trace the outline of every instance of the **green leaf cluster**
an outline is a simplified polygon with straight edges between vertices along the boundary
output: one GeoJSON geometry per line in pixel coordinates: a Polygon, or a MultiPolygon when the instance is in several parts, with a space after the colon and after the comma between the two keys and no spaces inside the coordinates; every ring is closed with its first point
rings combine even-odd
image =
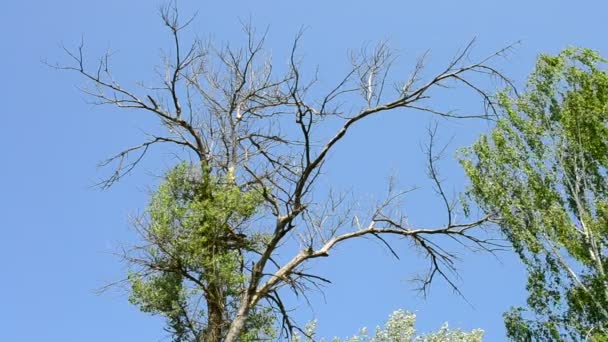
{"type": "MultiPolygon", "coordinates": [[[[130,301],[139,306],[142,311],[165,316],[169,328],[176,341],[192,341],[200,339],[206,332],[213,311],[224,324],[228,324],[237,305],[237,300],[244,289],[245,277],[244,263],[246,254],[260,243],[259,237],[247,230],[248,224],[260,210],[263,199],[260,189],[239,187],[231,175],[221,177],[212,175],[208,168],[182,163],[168,172],[162,183],[154,193],[148,207],[146,220],[141,225],[140,230],[147,244],[136,249],[127,259],[133,268],[129,276],[131,287],[130,301]]],[[[268,311],[263,309],[255,309],[243,340],[249,340],[261,335],[272,334],[273,319],[268,311]]]]}
{"type": "Polygon", "coordinates": [[[495,216],[502,230],[528,268],[528,308],[515,308],[505,315],[508,335],[516,341],[544,340],[548,341],[579,340],[593,337],[599,341],[608,329],[608,284],[605,269],[607,265],[608,222],[606,218],[608,205],[608,73],[601,67],[606,61],[590,49],[568,48],[556,56],[542,55],[530,77],[526,92],[517,98],[512,98],[505,93],[498,94],[498,100],[503,113],[492,132],[482,136],[473,146],[462,151],[460,161],[471,182],[469,194],[482,210],[495,216]]]}
{"type": "MultiPolygon", "coordinates": [[[[369,334],[366,328],[361,329],[360,333],[346,339],[334,338],[331,342],[481,342],[484,334],[483,330],[477,329],[470,332],[465,332],[458,329],[450,329],[446,323],[439,330],[423,335],[417,335],[415,327],[416,321],[416,314],[403,310],[397,310],[391,314],[383,327],[378,326],[372,335],[369,334]]],[[[314,322],[306,327],[305,333],[309,337],[304,340],[310,342],[315,341],[314,337],[316,325],[314,322]]],[[[296,336],[295,342],[299,342],[304,339],[300,336],[296,336]]]]}

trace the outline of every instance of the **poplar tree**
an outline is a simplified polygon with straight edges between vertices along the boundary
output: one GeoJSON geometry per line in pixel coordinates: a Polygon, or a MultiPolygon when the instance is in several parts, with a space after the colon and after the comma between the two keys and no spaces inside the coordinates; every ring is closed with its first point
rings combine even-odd
{"type": "Polygon", "coordinates": [[[509,337],[517,341],[553,341],[582,340],[605,341],[608,336],[608,256],[608,73],[605,68],[605,60],[596,52],[588,49],[568,48],[556,56],[542,55],[529,79],[527,91],[515,99],[501,93],[501,106],[503,114],[490,134],[484,135],[470,148],[465,150],[461,160],[471,183],[470,196],[486,214],[491,215],[511,243],[529,270],[527,288],[529,295],[526,308],[514,308],[504,315],[509,337]]]}

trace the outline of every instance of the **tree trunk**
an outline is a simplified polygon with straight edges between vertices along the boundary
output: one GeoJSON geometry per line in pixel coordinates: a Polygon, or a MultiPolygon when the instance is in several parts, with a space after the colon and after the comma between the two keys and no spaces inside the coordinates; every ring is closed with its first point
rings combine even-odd
{"type": "Polygon", "coordinates": [[[207,295],[207,326],[204,333],[200,338],[200,342],[221,342],[225,324],[224,321],[225,297],[222,290],[221,285],[215,284],[210,284],[207,295]]]}
{"type": "Polygon", "coordinates": [[[230,326],[225,339],[224,342],[238,342],[238,339],[243,331],[246,323],[250,308],[249,301],[249,295],[245,295],[240,305],[236,315],[230,326]]]}
{"type": "Polygon", "coordinates": [[[224,252],[223,246],[216,244],[211,248],[212,254],[212,266],[207,268],[207,287],[205,293],[205,297],[207,305],[207,324],[203,335],[199,340],[202,342],[221,342],[226,326],[224,320],[226,317],[226,301],[225,280],[220,273],[221,265],[216,264],[217,260],[214,260],[218,254],[221,255],[224,252]],[[215,253],[217,251],[221,251],[222,253],[215,253]]]}

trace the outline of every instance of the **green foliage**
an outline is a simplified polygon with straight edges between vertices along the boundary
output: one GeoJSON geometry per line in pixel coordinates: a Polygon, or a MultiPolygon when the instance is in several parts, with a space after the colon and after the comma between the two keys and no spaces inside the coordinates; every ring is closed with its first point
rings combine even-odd
{"type": "Polygon", "coordinates": [[[500,106],[505,112],[491,133],[483,136],[470,148],[463,151],[461,162],[471,182],[469,195],[486,213],[495,214],[502,230],[527,266],[529,273],[527,288],[529,293],[528,308],[514,308],[504,316],[509,336],[516,341],[544,340],[553,341],[592,338],[599,341],[608,328],[608,279],[604,270],[607,265],[606,248],[608,241],[607,209],[608,205],[608,184],[606,177],[608,168],[608,73],[600,68],[605,61],[593,50],[569,48],[556,56],[541,55],[535,70],[530,77],[527,92],[514,100],[504,93],[499,95],[500,106]]]}
{"type": "MultiPolygon", "coordinates": [[[[457,329],[449,329],[447,323],[442,326],[438,331],[423,335],[417,336],[415,327],[416,319],[416,315],[412,313],[402,310],[397,310],[391,314],[383,327],[377,327],[373,335],[369,335],[366,328],[361,329],[360,333],[344,340],[337,338],[332,339],[332,342],[478,342],[482,341],[483,335],[483,330],[476,329],[468,333],[457,329]]],[[[304,340],[310,342],[314,341],[315,325],[313,321],[305,330],[306,335],[310,336],[304,340]]],[[[296,336],[295,342],[300,342],[304,339],[300,336],[296,336]]]]}
{"type": "MultiPolygon", "coordinates": [[[[236,299],[243,290],[244,282],[244,255],[259,243],[260,238],[246,231],[247,223],[259,210],[262,200],[261,193],[257,188],[244,189],[236,185],[232,176],[218,177],[212,175],[208,170],[183,163],[169,172],[153,196],[148,207],[147,220],[141,223],[140,230],[147,244],[139,248],[128,259],[134,268],[128,277],[132,288],[130,301],[139,306],[142,311],[166,317],[169,328],[176,341],[194,341],[204,334],[208,325],[203,318],[212,319],[213,311],[223,322],[228,322],[237,304],[236,299]]],[[[272,334],[273,321],[269,312],[263,308],[254,310],[242,341],[252,340],[261,335],[267,336],[272,334]]]]}

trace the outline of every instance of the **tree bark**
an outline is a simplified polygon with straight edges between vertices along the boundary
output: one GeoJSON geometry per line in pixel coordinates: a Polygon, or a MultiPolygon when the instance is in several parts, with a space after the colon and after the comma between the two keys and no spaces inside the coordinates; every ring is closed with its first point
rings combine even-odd
{"type": "Polygon", "coordinates": [[[205,332],[201,338],[201,342],[220,342],[222,337],[224,322],[223,323],[224,309],[224,301],[221,289],[217,284],[210,285],[209,294],[210,295],[207,299],[208,317],[205,332]]]}
{"type": "Polygon", "coordinates": [[[246,321],[251,307],[248,303],[250,298],[247,294],[243,299],[243,300],[240,306],[234,319],[231,324],[226,336],[224,342],[237,342],[245,326],[246,321]]]}

